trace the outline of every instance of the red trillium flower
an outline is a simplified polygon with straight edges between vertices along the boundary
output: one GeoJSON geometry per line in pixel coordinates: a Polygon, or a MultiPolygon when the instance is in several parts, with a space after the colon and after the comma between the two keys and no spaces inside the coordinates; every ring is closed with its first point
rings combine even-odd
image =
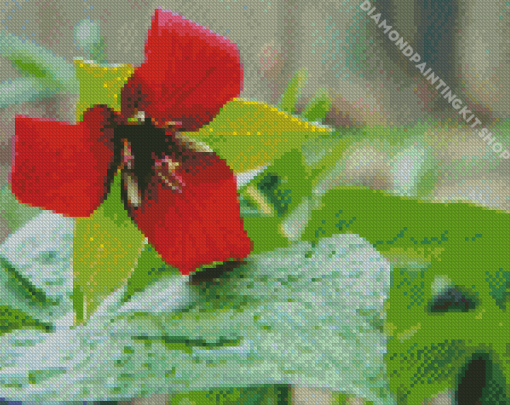
{"type": "Polygon", "coordinates": [[[210,122],[226,102],[240,94],[242,85],[242,66],[236,44],[168,10],[157,9],[145,45],[145,61],[128,80],[121,93],[121,113],[117,112],[104,105],[97,105],[87,110],[78,125],[22,116],[15,116],[15,156],[10,180],[13,192],[20,202],[72,217],[89,217],[105,199],[119,167],[121,171],[123,201],[129,215],[167,263],[187,274],[203,264],[231,259],[241,259],[249,255],[253,245],[243,228],[234,173],[223,160],[204,145],[188,140],[181,131],[195,131],[210,122]]]}

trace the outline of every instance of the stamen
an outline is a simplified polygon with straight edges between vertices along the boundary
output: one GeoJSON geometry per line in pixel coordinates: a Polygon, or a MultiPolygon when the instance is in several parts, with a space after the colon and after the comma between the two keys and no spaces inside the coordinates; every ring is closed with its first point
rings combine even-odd
{"type": "Polygon", "coordinates": [[[186,147],[187,147],[196,152],[209,153],[213,152],[213,150],[206,144],[202,142],[192,140],[182,132],[176,132],[174,136],[180,143],[186,147]]]}
{"type": "Polygon", "coordinates": [[[134,157],[132,153],[131,144],[128,140],[124,140],[124,146],[122,152],[122,160],[124,164],[124,166],[128,169],[133,169],[134,163],[134,157]]]}
{"type": "Polygon", "coordinates": [[[172,160],[171,158],[166,155],[163,159],[155,159],[155,170],[157,175],[163,182],[165,186],[173,189],[174,191],[181,192],[185,184],[181,176],[176,175],[176,170],[180,163],[172,160]]]}
{"type": "Polygon", "coordinates": [[[127,193],[128,203],[135,208],[139,208],[142,202],[141,195],[136,180],[127,172],[123,172],[123,178],[127,193]]]}
{"type": "Polygon", "coordinates": [[[170,127],[180,125],[182,125],[182,122],[178,121],[166,121],[163,123],[162,121],[161,123],[157,120],[153,118],[151,118],[151,120],[154,126],[158,128],[167,129],[170,127]]]}
{"type": "Polygon", "coordinates": [[[145,112],[143,111],[137,111],[135,115],[134,116],[138,121],[143,122],[145,121],[145,112]]]}
{"type": "Polygon", "coordinates": [[[178,163],[180,162],[176,162],[168,158],[165,158],[164,161],[166,164],[168,168],[168,171],[171,175],[175,171],[180,164],[178,163]]]}
{"type": "Polygon", "coordinates": [[[161,173],[162,172],[157,172],[158,175],[162,180],[165,186],[170,188],[174,191],[182,193],[183,188],[185,185],[181,177],[174,174],[171,176],[166,176],[161,173]]]}
{"type": "Polygon", "coordinates": [[[145,121],[145,112],[143,111],[139,111],[136,109],[135,109],[133,117],[127,119],[127,124],[130,125],[134,125],[143,124],[145,121]]]}
{"type": "Polygon", "coordinates": [[[182,125],[182,122],[178,121],[166,121],[164,127],[167,128],[170,126],[173,126],[182,125]]]}

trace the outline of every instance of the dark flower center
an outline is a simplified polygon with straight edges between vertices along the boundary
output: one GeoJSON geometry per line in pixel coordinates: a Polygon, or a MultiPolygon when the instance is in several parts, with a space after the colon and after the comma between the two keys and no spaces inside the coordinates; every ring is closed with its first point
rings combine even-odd
{"type": "Polygon", "coordinates": [[[122,171],[123,197],[128,213],[139,207],[140,203],[150,190],[154,188],[158,181],[169,187],[179,185],[172,177],[173,170],[187,160],[186,152],[177,140],[173,132],[155,127],[149,119],[137,124],[124,124],[116,127],[114,133],[116,156],[120,156],[120,161],[123,165],[122,171]]]}
{"type": "Polygon", "coordinates": [[[180,156],[182,151],[172,135],[167,134],[164,129],[157,128],[153,126],[150,120],[148,120],[138,125],[121,125],[115,129],[115,138],[119,145],[122,154],[127,141],[130,147],[133,162],[129,169],[136,177],[142,189],[146,186],[154,174],[155,158],[162,159],[166,154],[173,160],[181,162],[180,156]]]}
{"type": "Polygon", "coordinates": [[[133,210],[140,208],[143,201],[148,199],[157,201],[158,183],[165,189],[171,189],[175,192],[182,192],[185,184],[179,173],[183,170],[187,172],[196,169],[196,165],[200,165],[200,153],[213,153],[210,149],[200,144],[187,139],[182,133],[177,132],[171,128],[159,128],[151,119],[132,122],[115,126],[114,133],[115,154],[117,158],[117,166],[122,163],[122,197],[129,213],[133,215],[133,210]]]}

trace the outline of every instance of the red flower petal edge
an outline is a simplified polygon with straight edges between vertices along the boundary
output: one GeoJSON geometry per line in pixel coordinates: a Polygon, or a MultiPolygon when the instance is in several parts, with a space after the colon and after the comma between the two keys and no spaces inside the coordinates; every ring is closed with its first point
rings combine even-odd
{"type": "Polygon", "coordinates": [[[243,70],[237,46],[225,38],[169,10],[156,9],[145,47],[145,61],[134,73],[122,91],[121,103],[123,116],[131,117],[136,109],[145,111],[146,117],[150,117],[162,124],[169,121],[181,123],[174,126],[182,131],[196,131],[211,121],[218,113],[224,104],[241,93],[243,80],[243,70]]]}
{"type": "Polygon", "coordinates": [[[235,178],[231,170],[225,162],[215,154],[197,153],[193,163],[184,163],[174,172],[184,184],[181,193],[164,187],[159,182],[155,182],[156,191],[154,200],[145,199],[140,209],[134,211],[133,218],[141,230],[167,263],[179,269],[182,274],[188,274],[201,265],[209,264],[214,261],[224,261],[231,258],[240,259],[249,255],[252,249],[252,243],[243,228],[235,178]]]}
{"type": "Polygon", "coordinates": [[[106,127],[113,113],[104,106],[97,106],[84,114],[84,120],[76,125],[45,119],[33,119],[23,116],[15,116],[15,140],[13,166],[10,177],[12,191],[20,202],[72,217],[88,217],[103,202],[107,191],[107,172],[114,160],[113,139],[113,129],[106,127]]]}

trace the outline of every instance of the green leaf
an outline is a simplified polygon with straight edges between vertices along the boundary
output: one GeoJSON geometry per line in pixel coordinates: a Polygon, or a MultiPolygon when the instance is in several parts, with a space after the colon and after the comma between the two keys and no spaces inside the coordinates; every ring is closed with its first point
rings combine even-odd
{"type": "Polygon", "coordinates": [[[10,184],[5,184],[0,191],[0,215],[2,215],[7,222],[11,231],[13,232],[35,217],[41,212],[40,208],[30,206],[19,202],[11,190],[10,184]]]}
{"type": "Polygon", "coordinates": [[[317,91],[315,95],[312,99],[307,105],[301,114],[301,116],[311,122],[324,120],[327,114],[332,107],[331,97],[330,96],[326,89],[322,88],[317,91]]]}
{"type": "Polygon", "coordinates": [[[456,238],[473,237],[477,234],[486,234],[481,243],[494,242],[499,247],[502,239],[510,237],[510,228],[504,228],[510,225],[510,215],[500,211],[486,209],[467,203],[446,204],[430,202],[392,195],[383,191],[352,187],[339,187],[330,191],[323,197],[320,208],[315,211],[302,240],[315,241],[321,237],[326,237],[340,233],[355,233],[365,238],[384,254],[398,251],[405,248],[407,255],[426,258],[430,260],[437,260],[440,254],[446,247],[458,249],[460,248],[444,241],[452,239],[452,228],[456,238]],[[429,245],[433,248],[419,249],[422,245],[429,245]]]}
{"type": "Polygon", "coordinates": [[[14,79],[10,79],[9,82],[0,85],[0,108],[5,108],[11,105],[20,104],[29,101],[33,101],[39,98],[49,97],[57,93],[50,90],[47,86],[46,88],[37,80],[29,78],[16,78],[14,79]]]}
{"type": "Polygon", "coordinates": [[[333,391],[333,399],[332,404],[335,405],[347,405],[348,395],[346,395],[340,392],[335,391],[334,393],[333,391]]]}
{"type": "Polygon", "coordinates": [[[307,121],[291,115],[275,107],[254,101],[239,99],[234,99],[223,106],[221,111],[209,125],[202,128],[196,132],[185,132],[188,137],[207,144],[224,159],[236,173],[252,170],[263,166],[279,158],[285,153],[295,149],[299,150],[304,142],[334,131],[330,127],[312,124],[307,121]]]}
{"type": "Polygon", "coordinates": [[[76,57],[74,61],[74,66],[76,70],[76,75],[79,81],[80,97],[77,107],[77,121],[81,121],[84,111],[97,104],[105,104],[114,109],[120,112],[120,93],[124,85],[133,73],[134,67],[128,64],[115,64],[103,65],[84,60],[76,57]]]}
{"type": "Polygon", "coordinates": [[[244,207],[253,210],[243,217],[244,227],[254,244],[253,254],[265,251],[271,251],[278,247],[288,246],[288,236],[285,231],[284,220],[288,215],[300,205],[303,199],[308,197],[311,193],[314,176],[305,166],[301,152],[296,149],[285,154],[239,190],[240,195],[244,207]],[[258,213],[255,216],[252,211],[258,213]]]}
{"type": "Polygon", "coordinates": [[[312,181],[314,176],[305,169],[302,153],[296,149],[287,153],[266,168],[263,172],[256,176],[253,180],[240,190],[240,195],[253,205],[258,207],[259,211],[263,213],[267,216],[276,216],[282,218],[301,203],[302,198],[311,194],[312,181]]]}
{"type": "Polygon", "coordinates": [[[486,272],[487,277],[487,281],[489,284],[490,291],[489,293],[496,303],[500,309],[505,310],[507,309],[507,302],[510,302],[510,271],[499,271],[499,270],[493,273],[486,272]]]}
{"type": "Polygon", "coordinates": [[[37,320],[17,309],[4,305],[0,305],[0,336],[11,332],[15,330],[22,329],[31,328],[43,330],[45,332],[52,332],[53,326],[37,320]]]}
{"type": "Polygon", "coordinates": [[[22,276],[8,260],[0,256],[0,267],[6,274],[8,278],[8,283],[12,289],[22,294],[24,298],[31,302],[32,304],[41,306],[46,305],[57,304],[56,302],[52,302],[41,289],[37,288],[30,280],[22,276]]]}
{"type": "Polygon", "coordinates": [[[165,263],[153,246],[147,242],[144,247],[137,261],[137,265],[128,281],[126,292],[123,302],[129,301],[132,296],[138,292],[142,291],[149,285],[155,282],[164,275],[174,274],[175,275],[180,275],[180,272],[175,268],[165,263]]]}
{"type": "Polygon", "coordinates": [[[77,318],[77,322],[86,321],[105,297],[123,285],[129,277],[136,264],[142,249],[142,244],[144,237],[125,210],[120,194],[121,186],[120,175],[117,173],[111,188],[110,195],[90,218],[78,218],[75,229],[73,259],[74,288],[73,297],[73,305],[77,318]]]}
{"type": "MultiPolygon", "coordinates": [[[[219,404],[223,405],[232,404],[248,404],[275,405],[279,404],[277,395],[278,387],[270,384],[265,386],[259,386],[243,388],[226,388],[222,390],[195,391],[189,392],[181,392],[173,395],[170,401],[170,405],[182,405],[186,404],[190,405],[194,404],[207,405],[219,404]]],[[[286,404],[291,402],[281,402],[286,404]]]]}
{"type": "Polygon", "coordinates": [[[314,210],[302,238],[315,243],[321,238],[340,233],[358,234],[369,242],[393,263],[393,280],[385,329],[389,337],[387,363],[391,386],[397,395],[398,402],[404,404],[419,403],[447,387],[453,387],[461,369],[477,351],[486,352],[489,344],[494,357],[494,367],[500,368],[507,381],[507,395],[510,390],[510,368],[504,359],[508,350],[506,336],[510,330],[509,319],[500,303],[494,297],[494,282],[487,274],[501,274],[510,268],[510,257],[507,252],[510,241],[510,215],[504,211],[491,210],[468,203],[441,204],[391,195],[385,192],[351,187],[339,187],[323,195],[321,206],[314,210]],[[472,297],[473,307],[466,311],[451,311],[440,313],[428,310],[434,299],[434,288],[436,277],[447,277],[458,294],[465,293],[467,298],[472,297]],[[493,331],[488,339],[486,331],[493,331]]]}
{"type": "MultiPolygon", "coordinates": [[[[135,267],[143,246],[144,237],[126,213],[120,194],[121,181],[118,172],[112,184],[110,194],[107,199],[90,218],[79,218],[75,228],[73,269],[74,277],[73,305],[77,323],[86,321],[104,298],[113,291],[124,285],[135,267]]],[[[105,66],[76,59],[74,65],[80,88],[80,99],[77,106],[77,120],[81,122],[84,111],[96,104],[105,104],[118,110],[120,109],[120,90],[133,71],[132,65],[111,65],[105,66]]]]}
{"type": "Polygon", "coordinates": [[[79,84],[76,78],[73,66],[62,58],[54,56],[53,52],[26,40],[22,40],[17,37],[2,30],[0,34],[0,54],[10,60],[15,68],[25,77],[37,77],[46,91],[68,94],[79,94],[79,84]]]}
{"type": "Polygon", "coordinates": [[[289,83],[280,100],[279,107],[282,111],[293,114],[295,112],[298,99],[302,89],[307,81],[307,70],[304,68],[295,73],[295,74],[289,83]]]}
{"type": "Polygon", "coordinates": [[[255,254],[273,250],[276,248],[288,246],[290,242],[285,236],[282,231],[280,218],[274,217],[264,217],[260,218],[252,217],[244,217],[243,220],[245,230],[250,238],[253,242],[254,248],[251,254],[255,254]]]}

